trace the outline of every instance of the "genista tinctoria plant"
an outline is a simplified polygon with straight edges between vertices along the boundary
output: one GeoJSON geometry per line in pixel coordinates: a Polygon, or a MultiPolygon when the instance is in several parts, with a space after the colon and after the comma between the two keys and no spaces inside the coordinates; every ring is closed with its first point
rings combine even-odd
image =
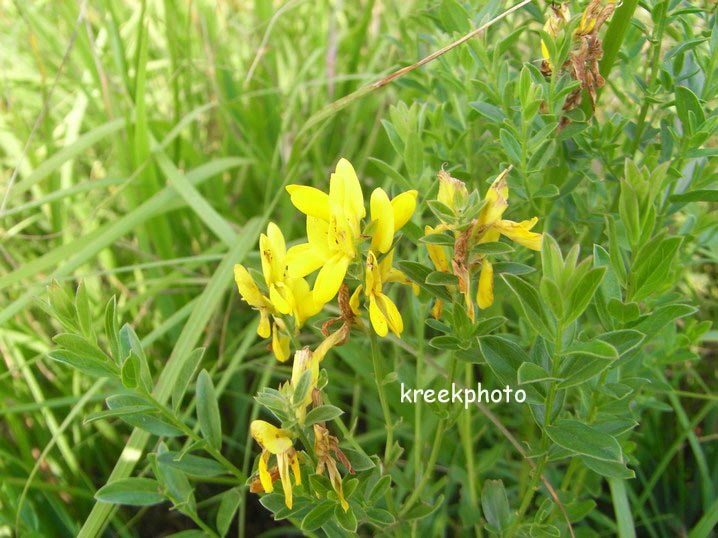
{"type": "MultiPolygon", "coordinates": [[[[387,284],[398,283],[410,285],[415,293],[433,279],[411,278],[394,266],[394,252],[398,234],[416,211],[417,190],[403,192],[391,199],[383,189],[377,187],[370,196],[367,213],[361,184],[350,162],[341,158],[330,178],[328,193],[309,186],[291,185],[286,188],[295,207],[306,215],[307,242],[287,248],[282,231],[272,222],[259,240],[263,282],[257,282],[245,266],[235,265],[235,278],[241,298],[260,313],[258,336],[272,339],[269,345],[278,361],[285,362],[293,354],[292,378],[275,389],[264,388],[256,398],[275,417],[279,426],[263,420],[254,420],[249,430],[262,450],[251,486],[253,492],[274,493],[274,480],[281,480],[284,506],[291,511],[295,505],[294,488],[303,484],[302,467],[311,478],[302,498],[335,498],[344,514],[338,513],[340,520],[352,520],[367,509],[363,501],[348,502],[338,462],[349,476],[356,472],[326,422],[341,415],[341,409],[323,403],[322,390],[330,380],[320,366],[333,348],[345,344],[350,338],[385,337],[390,333],[400,339],[404,326],[400,310],[387,293],[387,284]],[[313,350],[308,346],[297,348],[301,328],[337,296],[340,315],[323,323],[323,339],[313,350]],[[326,469],[333,496],[329,496],[327,487],[317,487],[326,469]],[[317,271],[312,288],[305,279],[317,271]],[[277,465],[269,467],[273,455],[277,465]]],[[[465,184],[442,170],[438,176],[438,197],[429,203],[437,221],[425,226],[427,252],[437,271],[457,285],[446,285],[444,293],[463,296],[466,316],[474,323],[477,309],[488,309],[494,300],[491,247],[503,236],[531,250],[541,250],[542,234],[531,231],[537,223],[537,217],[517,223],[503,218],[509,199],[508,168],[497,176],[482,199],[476,190],[469,194],[465,184]]],[[[436,299],[432,312],[436,319],[441,317],[444,299],[436,299]]],[[[263,498],[263,504],[273,510],[273,504],[263,498]]],[[[322,519],[310,519],[310,528],[322,519]]]]}

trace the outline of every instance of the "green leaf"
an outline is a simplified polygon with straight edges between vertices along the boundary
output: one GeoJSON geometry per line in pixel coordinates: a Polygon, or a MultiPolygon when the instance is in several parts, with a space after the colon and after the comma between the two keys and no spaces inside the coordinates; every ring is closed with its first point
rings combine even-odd
{"type": "Polygon", "coordinates": [[[571,292],[568,303],[569,305],[567,312],[563,320],[564,325],[570,323],[579,317],[585,310],[592,299],[601,282],[606,271],[606,267],[598,267],[590,270],[578,281],[571,292]]]}
{"type": "Polygon", "coordinates": [[[615,347],[605,341],[594,339],[594,340],[583,342],[575,342],[564,351],[562,355],[576,355],[589,356],[607,360],[614,360],[618,358],[619,354],[615,347]]]}
{"type": "Polygon", "coordinates": [[[386,527],[395,523],[396,519],[391,513],[386,510],[379,508],[374,507],[367,509],[367,518],[373,523],[377,525],[382,529],[386,527]]]}
{"type": "Polygon", "coordinates": [[[496,241],[498,242],[493,242],[481,243],[473,247],[470,252],[483,255],[496,255],[505,254],[509,253],[514,252],[514,248],[509,244],[496,241]]]}
{"type": "MultiPolygon", "coordinates": [[[[186,475],[180,470],[174,467],[166,465],[155,456],[154,461],[154,468],[156,477],[160,484],[164,487],[168,494],[179,510],[188,513],[194,513],[196,510],[194,491],[186,475]]],[[[163,443],[159,444],[157,456],[168,452],[166,445],[163,443]]]]}
{"type": "Polygon", "coordinates": [[[92,325],[93,319],[85,284],[81,281],[78,286],[75,297],[75,308],[81,331],[86,337],[92,337],[93,333],[92,325]]]}
{"type": "Polygon", "coordinates": [[[198,348],[193,350],[190,354],[183,358],[179,371],[176,382],[172,389],[171,401],[174,409],[178,410],[180,406],[182,398],[186,391],[204,355],[205,348],[198,348]]]}
{"type": "Polygon", "coordinates": [[[69,333],[62,333],[53,337],[53,341],[70,352],[96,360],[100,362],[106,362],[111,364],[111,359],[95,344],[84,337],[77,334],[69,333]]]}
{"type": "Polygon", "coordinates": [[[208,372],[203,369],[198,376],[196,387],[197,417],[202,435],[209,445],[219,451],[222,445],[222,433],[220,412],[215,390],[214,385],[208,372]]]}
{"type": "Polygon", "coordinates": [[[216,526],[220,536],[225,536],[229,530],[232,521],[241,501],[241,495],[235,487],[222,494],[216,518],[216,526]]]}
{"type": "Polygon", "coordinates": [[[420,238],[420,241],[424,243],[436,245],[450,246],[453,247],[455,243],[455,238],[451,235],[447,233],[433,233],[424,236],[420,238]]]}
{"type": "Polygon", "coordinates": [[[641,301],[653,294],[662,290],[666,285],[670,272],[675,266],[674,259],[683,240],[680,236],[661,239],[657,238],[642,247],[636,256],[636,260],[629,275],[630,301],[641,301]]]}
{"type": "Polygon", "coordinates": [[[518,300],[527,323],[537,332],[543,336],[548,340],[553,340],[553,334],[556,330],[553,322],[546,311],[535,289],[526,282],[518,277],[510,274],[504,274],[502,277],[514,294],[518,300]]]}
{"type": "Polygon", "coordinates": [[[522,161],[522,150],[520,144],[513,134],[512,134],[507,130],[502,128],[500,131],[500,139],[501,145],[512,164],[519,165],[522,161]]]}
{"type": "Polygon", "coordinates": [[[105,420],[110,418],[121,417],[129,415],[146,414],[152,414],[156,411],[154,407],[146,405],[133,405],[131,406],[126,406],[109,409],[90,414],[83,420],[83,424],[88,424],[100,420],[105,420]]]}
{"type": "Polygon", "coordinates": [[[65,328],[72,332],[79,332],[79,325],[73,300],[62,285],[55,280],[53,280],[47,289],[50,305],[55,315],[65,328]]]}
{"type": "Polygon", "coordinates": [[[672,195],[669,197],[669,201],[675,203],[683,203],[704,201],[705,202],[718,202],[718,189],[711,189],[699,190],[701,189],[672,195]]]}
{"type": "Polygon", "coordinates": [[[443,286],[426,285],[426,279],[433,270],[417,262],[405,261],[399,261],[398,266],[404,274],[421,288],[429,293],[430,295],[448,302],[452,302],[452,297],[443,286]]]}
{"type": "Polygon", "coordinates": [[[118,336],[119,331],[118,326],[116,308],[116,297],[113,295],[106,305],[104,319],[105,335],[108,340],[110,346],[110,350],[115,362],[119,364],[121,362],[119,341],[118,336]]]}
{"type": "Polygon", "coordinates": [[[505,324],[508,319],[502,316],[494,316],[489,318],[483,319],[478,321],[474,327],[473,334],[475,336],[481,336],[486,335],[490,333],[505,324]]]}
{"type": "Polygon", "coordinates": [[[605,461],[587,456],[581,456],[581,459],[587,467],[602,477],[625,479],[635,478],[635,473],[622,462],[605,461]]]}
{"type": "Polygon", "coordinates": [[[140,383],[140,359],[134,352],[130,352],[130,355],[125,360],[121,368],[121,377],[122,383],[127,389],[136,389],[140,383]]]}
{"type": "Polygon", "coordinates": [[[128,355],[133,350],[138,357],[146,362],[146,358],[144,352],[141,342],[134,330],[130,325],[126,323],[122,327],[119,332],[119,338],[121,357],[123,361],[128,355]]]}
{"type": "Polygon", "coordinates": [[[668,324],[678,319],[691,315],[697,311],[695,307],[683,304],[675,304],[673,305],[665,305],[655,310],[651,313],[641,317],[631,328],[644,334],[649,341],[652,338],[668,324]]]}
{"type": "Polygon", "coordinates": [[[357,520],[355,515],[351,507],[345,512],[339,504],[335,505],[334,514],[336,520],[342,528],[351,533],[356,532],[357,526],[357,520]]]}
{"type": "Polygon", "coordinates": [[[481,504],[484,516],[491,527],[499,531],[503,531],[509,528],[513,518],[512,518],[507,496],[503,482],[500,480],[486,480],[483,487],[481,495],[481,504]]]}
{"type": "Polygon", "coordinates": [[[607,306],[607,310],[610,315],[621,323],[625,324],[625,323],[636,320],[640,315],[640,310],[638,304],[634,302],[624,303],[617,299],[614,298],[609,300],[607,306]]]}
{"type": "Polygon", "coordinates": [[[529,362],[528,355],[516,344],[502,337],[496,336],[487,336],[479,338],[479,342],[482,355],[502,385],[507,385],[511,386],[516,384],[518,370],[522,364],[529,362]]]}
{"type": "Polygon", "coordinates": [[[313,531],[321,527],[330,520],[333,516],[336,503],[328,500],[323,500],[311,509],[309,513],[305,516],[301,522],[300,527],[303,531],[313,531]]]}
{"type": "Polygon", "coordinates": [[[432,506],[423,502],[416,505],[405,514],[403,518],[408,521],[415,519],[422,519],[427,517],[436,511],[441,506],[443,506],[444,496],[440,495],[436,500],[432,506]]]}
{"type": "Polygon", "coordinates": [[[545,369],[540,366],[530,362],[525,362],[518,368],[517,375],[518,384],[528,384],[545,381],[555,381],[557,378],[551,376],[545,369]]]}
{"type": "Polygon", "coordinates": [[[294,406],[299,406],[305,401],[312,387],[312,374],[311,370],[306,370],[302,372],[296,385],[293,389],[292,398],[292,402],[294,406]]]}
{"type": "Polygon", "coordinates": [[[116,365],[108,360],[102,360],[85,355],[81,355],[67,350],[62,349],[50,352],[47,356],[56,361],[68,365],[88,375],[99,377],[115,377],[119,375],[119,370],[116,365]]]}
{"type": "Polygon", "coordinates": [[[559,446],[579,455],[589,456],[602,461],[621,462],[622,454],[620,445],[614,437],[583,422],[572,419],[562,419],[546,428],[546,432],[550,439],[559,446]]]}
{"type": "Polygon", "coordinates": [[[183,454],[173,451],[169,451],[158,456],[158,461],[160,461],[165,465],[173,467],[182,471],[189,475],[197,477],[213,477],[222,475],[228,473],[228,470],[221,464],[215,460],[190,454],[183,454]]]}
{"type": "Polygon", "coordinates": [[[457,276],[451,273],[444,272],[438,271],[434,271],[428,275],[425,281],[427,285],[441,286],[445,286],[458,285],[459,280],[457,276]]]}
{"type": "Polygon", "coordinates": [[[447,335],[441,335],[433,338],[429,341],[429,345],[435,348],[445,350],[456,350],[461,349],[461,340],[455,336],[447,335]]]}
{"type": "Polygon", "coordinates": [[[542,298],[550,307],[552,312],[557,319],[561,319],[563,318],[565,306],[561,290],[555,281],[547,277],[541,279],[539,287],[539,291],[542,298]]]}
{"type": "Polygon", "coordinates": [[[698,98],[689,88],[682,86],[676,86],[675,91],[675,102],[678,118],[680,119],[684,133],[690,136],[705,122],[705,114],[698,98]],[[691,122],[691,116],[695,118],[691,122]]]}
{"type": "MultiPolygon", "coordinates": [[[[160,415],[140,414],[123,414],[118,417],[128,424],[158,436],[174,437],[183,435],[183,432],[178,429],[166,419],[160,415]]],[[[113,409],[149,404],[148,402],[140,397],[129,394],[118,394],[107,397],[106,401],[108,408],[113,409]]]]}
{"type": "Polygon", "coordinates": [[[579,343],[572,345],[567,351],[561,367],[561,375],[565,379],[559,383],[558,388],[563,389],[581,384],[613,366],[619,355],[618,350],[608,343],[600,340],[594,340],[590,342],[579,343]]]}
{"type": "Polygon", "coordinates": [[[550,234],[544,233],[542,240],[542,248],[541,253],[542,267],[544,276],[551,279],[557,283],[560,281],[563,269],[563,257],[559,246],[555,239],[550,234]]]}
{"type": "Polygon", "coordinates": [[[341,447],[344,453],[355,471],[359,472],[374,468],[377,465],[364,453],[356,449],[341,447]]]}
{"type": "Polygon", "coordinates": [[[635,349],[644,341],[645,335],[638,331],[630,329],[623,329],[602,334],[598,336],[598,339],[608,343],[618,351],[619,355],[623,355],[635,349]]]}
{"type": "Polygon", "coordinates": [[[343,411],[336,406],[325,404],[310,410],[307,414],[305,419],[304,426],[307,427],[319,422],[324,422],[332,420],[343,414],[343,411]]]}
{"type": "Polygon", "coordinates": [[[379,501],[386,493],[389,489],[391,484],[391,477],[388,475],[384,475],[378,480],[369,493],[367,500],[368,504],[373,504],[379,501]]]}
{"type": "Polygon", "coordinates": [[[518,275],[529,274],[536,271],[535,268],[524,264],[513,262],[497,262],[493,264],[494,274],[505,274],[518,275]]]}
{"type": "Polygon", "coordinates": [[[156,480],[147,478],[125,478],[107,484],[101,488],[96,492],[95,497],[98,501],[114,504],[119,504],[137,506],[150,506],[164,501],[165,497],[160,492],[160,485],[156,480]]]}
{"type": "Polygon", "coordinates": [[[429,208],[440,221],[448,223],[451,223],[455,221],[456,217],[453,211],[450,207],[443,203],[437,200],[429,200],[427,203],[429,208]]]}

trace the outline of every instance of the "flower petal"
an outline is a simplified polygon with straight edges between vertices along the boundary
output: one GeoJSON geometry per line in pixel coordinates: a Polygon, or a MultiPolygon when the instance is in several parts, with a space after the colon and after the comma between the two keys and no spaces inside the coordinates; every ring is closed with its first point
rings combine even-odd
{"type": "Polygon", "coordinates": [[[329,220],[330,209],[329,198],[328,194],[320,190],[313,187],[300,185],[288,185],[285,189],[289,192],[293,205],[300,211],[309,216],[318,218],[325,221],[329,220]]]}
{"type": "Polygon", "coordinates": [[[260,254],[265,281],[268,286],[274,283],[284,281],[286,270],[286,246],[284,238],[281,231],[274,223],[270,222],[267,231],[267,235],[261,233],[259,242],[260,248],[260,254]]]}
{"type": "Polygon", "coordinates": [[[415,211],[418,191],[414,190],[410,190],[400,194],[391,200],[391,204],[393,209],[394,219],[394,230],[395,232],[402,228],[409,220],[415,211]]]}
{"type": "MultiPolygon", "coordinates": [[[[449,272],[449,262],[444,248],[442,245],[426,243],[426,247],[431,261],[437,271],[449,272]]],[[[435,233],[435,229],[428,225],[425,225],[425,235],[429,235],[435,233]]]]}
{"type": "Polygon", "coordinates": [[[234,277],[240,294],[245,302],[254,307],[260,307],[265,305],[264,299],[254,280],[246,268],[240,264],[236,264],[234,267],[234,277]]]}
{"type": "Polygon", "coordinates": [[[377,300],[379,307],[383,312],[389,328],[398,338],[400,335],[403,330],[403,320],[395,304],[389,297],[382,293],[377,296],[377,300]]]}
{"type": "Polygon", "coordinates": [[[290,461],[290,465],[292,469],[296,484],[301,486],[301,473],[299,464],[299,460],[296,453],[291,456],[290,461]]]}
{"type": "Polygon", "coordinates": [[[267,494],[273,492],[273,485],[271,475],[267,468],[267,462],[271,453],[265,450],[262,453],[259,460],[258,465],[259,476],[262,487],[267,494]]]}
{"type": "Polygon", "coordinates": [[[290,510],[293,504],[291,479],[289,473],[289,456],[285,453],[281,453],[277,455],[279,473],[285,498],[285,504],[290,510]]]}
{"type": "Polygon", "coordinates": [[[260,337],[265,338],[269,338],[271,334],[271,325],[267,308],[260,308],[260,322],[258,326],[257,333],[260,337]]]}
{"type": "Polygon", "coordinates": [[[334,298],[338,291],[346,274],[349,262],[349,258],[341,254],[337,254],[325,262],[318,274],[314,285],[313,292],[314,299],[317,303],[326,304],[334,298]]]}
{"type": "Polygon", "coordinates": [[[285,315],[291,313],[293,309],[292,305],[293,301],[290,290],[289,291],[280,281],[279,283],[270,285],[269,288],[269,297],[272,304],[279,313],[285,315]]]}
{"type": "Polygon", "coordinates": [[[320,267],[326,258],[321,257],[310,243],[304,243],[292,247],[288,250],[286,260],[288,268],[287,275],[292,278],[301,278],[315,271],[320,267]]]}
{"type": "Polygon", "coordinates": [[[392,244],[394,232],[394,213],[392,205],[385,191],[380,188],[376,188],[372,193],[370,202],[371,214],[371,220],[376,222],[371,243],[371,249],[377,252],[384,253],[388,251],[392,244]]]}
{"type": "Polygon", "coordinates": [[[377,303],[376,297],[373,292],[369,297],[369,315],[372,326],[377,334],[382,337],[386,336],[388,333],[388,327],[386,318],[377,303]]]}
{"type": "Polygon", "coordinates": [[[359,285],[353,293],[350,299],[349,304],[352,311],[355,315],[360,316],[360,295],[364,286],[359,285]]]}
{"type": "Polygon", "coordinates": [[[346,158],[341,158],[338,162],[334,173],[330,179],[330,198],[332,195],[332,186],[335,187],[337,194],[341,193],[341,205],[344,211],[348,213],[350,217],[358,221],[366,216],[366,211],[364,207],[364,201],[361,186],[355,171],[351,163],[346,158]]]}
{"type": "Polygon", "coordinates": [[[512,221],[504,220],[498,221],[494,226],[500,233],[519,244],[530,249],[537,251],[541,251],[542,238],[542,234],[530,231],[538,221],[535,216],[533,219],[517,223],[512,221]]]}
{"type": "Polygon", "coordinates": [[[308,319],[321,311],[324,305],[320,303],[315,302],[314,297],[309,285],[305,279],[301,278],[291,278],[287,283],[291,291],[294,301],[293,309],[297,328],[300,328],[308,319]]]}
{"type": "Polygon", "coordinates": [[[494,301],[494,289],[493,266],[488,260],[484,259],[482,263],[478,286],[477,299],[477,303],[480,309],[485,309],[491,306],[494,301]]]}
{"type": "Polygon", "coordinates": [[[485,196],[485,203],[479,215],[477,225],[480,226],[487,226],[491,225],[500,219],[503,213],[508,206],[508,199],[509,193],[508,184],[506,179],[511,168],[507,168],[494,181],[485,196]]]}
{"type": "Polygon", "coordinates": [[[253,420],[250,426],[250,431],[251,435],[262,448],[272,454],[278,454],[284,452],[292,447],[292,441],[287,431],[276,427],[270,423],[263,420],[253,420]]]}
{"type": "Polygon", "coordinates": [[[288,335],[281,333],[276,323],[273,325],[272,338],[272,350],[276,358],[281,362],[287,361],[290,355],[290,339],[288,335]]]}

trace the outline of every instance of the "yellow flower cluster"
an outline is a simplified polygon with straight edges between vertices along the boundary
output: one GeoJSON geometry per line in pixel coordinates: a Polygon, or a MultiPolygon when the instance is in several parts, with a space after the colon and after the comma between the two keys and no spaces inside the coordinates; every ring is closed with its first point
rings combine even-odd
{"type": "MultiPolygon", "coordinates": [[[[287,249],[283,234],[276,224],[269,223],[266,234],[262,234],[259,241],[263,283],[261,289],[247,268],[239,264],[234,267],[235,280],[240,294],[245,302],[260,312],[260,321],[257,332],[263,338],[272,338],[272,349],[277,359],[283,362],[289,359],[292,330],[296,335],[302,326],[338,294],[342,316],[324,324],[325,339],[313,352],[306,347],[295,352],[291,380],[280,387],[280,392],[292,402],[293,416],[288,418],[287,429],[282,429],[262,420],[252,421],[250,434],[262,448],[258,466],[259,483],[252,486],[252,491],[272,492],[274,479],[281,479],[286,506],[292,508],[292,490],[291,469],[296,484],[301,484],[300,456],[294,447],[295,427],[304,428],[308,406],[321,404],[321,395],[317,387],[320,363],[330,348],[345,341],[364,304],[374,331],[382,337],[390,331],[399,337],[403,329],[403,321],[396,305],[384,292],[384,284],[391,282],[412,283],[392,263],[395,234],[409,221],[416,207],[417,190],[407,191],[391,199],[382,188],[372,191],[368,223],[361,186],[353,167],[346,159],[341,159],[330,179],[328,194],[313,187],[294,185],[287,186],[293,205],[306,215],[307,241],[287,249]],[[345,281],[353,263],[356,269],[352,274],[363,275],[350,299],[345,281]],[[305,372],[309,372],[309,390],[297,397],[295,393],[305,372]],[[327,328],[337,320],[343,321],[342,328],[329,335],[327,328]],[[267,464],[273,454],[278,465],[271,470],[267,464]],[[312,287],[306,278],[318,270],[312,287]]],[[[314,450],[317,462],[316,473],[321,475],[326,470],[344,511],[350,508],[343,495],[342,482],[335,458],[342,462],[349,471],[354,472],[338,445],[338,440],[321,424],[313,424],[314,450]]]]}
{"type": "MultiPolygon", "coordinates": [[[[523,246],[536,251],[541,250],[542,234],[531,231],[537,222],[537,217],[519,222],[503,219],[503,214],[508,206],[509,190],[506,177],[511,169],[507,169],[496,178],[485,195],[483,205],[477,217],[464,229],[458,230],[452,223],[442,222],[436,227],[426,226],[424,233],[428,235],[447,230],[453,231],[455,242],[452,258],[450,262],[445,246],[438,244],[427,244],[429,257],[437,271],[456,274],[459,281],[459,289],[465,298],[467,313],[472,320],[475,316],[471,284],[471,275],[473,267],[480,266],[480,272],[476,298],[479,309],[486,309],[494,303],[493,266],[485,254],[472,255],[471,249],[476,245],[498,241],[502,235],[523,246]]],[[[439,175],[439,187],[438,200],[454,212],[460,212],[469,197],[465,184],[442,171],[439,175]]],[[[440,315],[443,305],[442,300],[437,300],[432,313],[437,319],[440,315]]]]}
{"type": "Polygon", "coordinates": [[[287,190],[295,207],[306,215],[307,242],[287,248],[282,232],[273,222],[268,225],[267,233],[260,236],[260,255],[266,292],[261,290],[247,269],[238,263],[233,272],[242,299],[260,312],[259,335],[264,338],[272,337],[272,349],[277,359],[283,362],[289,358],[291,337],[286,317],[292,317],[295,335],[308,318],[320,312],[337,294],[352,263],[363,261],[359,267],[364,274],[365,283],[356,288],[351,300],[352,309],[356,315],[360,315],[362,290],[367,300],[370,321],[377,334],[384,337],[390,329],[397,336],[402,332],[403,322],[396,306],[383,291],[383,284],[389,282],[411,283],[404,275],[392,266],[394,235],[409,221],[416,207],[417,190],[410,190],[391,199],[383,189],[377,187],[371,194],[369,223],[364,223],[366,213],[362,189],[353,166],[345,159],[341,159],[331,175],[328,193],[310,186],[288,185],[287,190]],[[306,277],[318,270],[311,290],[306,277]]]}

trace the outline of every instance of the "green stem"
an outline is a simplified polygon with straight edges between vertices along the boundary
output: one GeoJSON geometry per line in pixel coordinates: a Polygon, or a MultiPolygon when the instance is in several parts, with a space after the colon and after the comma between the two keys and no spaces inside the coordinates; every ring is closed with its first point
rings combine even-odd
{"type": "MultiPolygon", "coordinates": [[[[435,433],[430,456],[418,485],[413,491],[403,506],[399,514],[399,519],[406,515],[409,511],[420,498],[427,484],[432,477],[443,439],[443,436],[449,419],[447,418],[440,419],[435,433]]],[[[453,352],[450,358],[451,365],[448,378],[449,386],[454,382],[456,370],[457,360],[453,352]]]]}
{"type": "Polygon", "coordinates": [[[657,14],[657,27],[652,38],[653,44],[651,64],[651,70],[648,83],[646,87],[646,92],[640,110],[635,132],[633,144],[629,154],[635,154],[639,147],[645,124],[647,113],[651,102],[649,98],[653,91],[658,73],[662,39],[665,27],[667,7],[668,7],[668,0],[662,2],[657,14]]]}
{"type": "MultiPolygon", "coordinates": [[[[545,452],[540,459],[534,470],[530,483],[523,496],[518,512],[518,516],[509,533],[509,537],[514,535],[523,517],[526,513],[534,497],[534,493],[537,489],[546,464],[548,460],[549,439],[546,432],[551,423],[551,419],[557,388],[557,381],[552,381],[550,385],[546,400],[544,411],[544,417],[540,444],[541,450],[545,452]]],[[[558,377],[560,361],[562,353],[563,337],[563,325],[559,322],[557,325],[554,346],[554,357],[552,363],[552,377],[558,377]]]]}
{"type": "MultiPolygon", "coordinates": [[[[469,497],[471,505],[477,507],[479,506],[478,489],[476,481],[476,474],[472,434],[472,419],[471,406],[461,415],[459,431],[466,464],[466,468],[468,480],[469,497]]],[[[468,387],[472,382],[472,364],[467,364],[465,368],[465,382],[468,387]]],[[[474,536],[482,536],[482,527],[478,524],[474,525],[474,536]]]]}
{"type": "Polygon", "coordinates": [[[383,383],[384,376],[381,367],[378,345],[378,340],[376,334],[370,329],[371,352],[375,381],[378,392],[383,415],[386,426],[387,436],[384,457],[384,463],[385,471],[387,471],[392,463],[390,459],[392,453],[394,441],[394,425],[388,403],[385,387],[383,383]]]}
{"type": "Polygon", "coordinates": [[[203,443],[203,449],[217,461],[227,468],[242,484],[246,481],[246,477],[242,471],[221,454],[221,452],[204,441],[204,439],[188,426],[173,413],[155,399],[150,393],[143,391],[142,396],[152,403],[163,416],[174,426],[194,441],[203,443]]]}

